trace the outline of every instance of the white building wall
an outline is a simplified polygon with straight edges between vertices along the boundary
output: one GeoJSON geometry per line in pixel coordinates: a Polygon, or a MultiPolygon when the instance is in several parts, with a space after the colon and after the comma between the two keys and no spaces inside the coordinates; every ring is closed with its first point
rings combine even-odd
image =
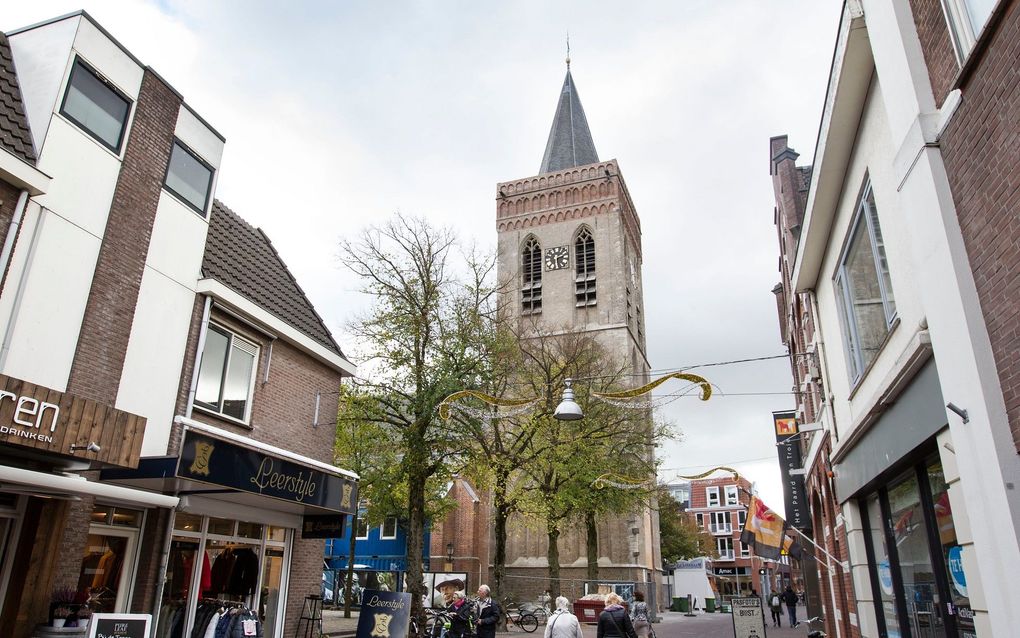
{"type": "Polygon", "coordinates": [[[78,26],[78,18],[69,18],[43,28],[33,29],[12,35],[9,39],[24,104],[36,149],[40,149],[47,134],[52,112],[59,109],[58,95],[69,68],[70,52],[78,26]]]}
{"type": "Polygon", "coordinates": [[[945,467],[958,471],[959,479],[950,489],[951,504],[961,503],[961,511],[954,510],[960,542],[979,635],[1012,635],[1020,624],[1020,611],[1005,586],[1020,569],[1020,496],[1014,488],[1020,480],[1020,461],[1013,445],[987,333],[940,152],[934,145],[958,102],[952,95],[939,110],[935,109],[930,83],[908,2],[863,1],[877,72],[887,84],[913,88],[913,95],[902,94],[891,107],[897,110],[890,133],[897,146],[895,170],[911,234],[906,238],[918,271],[916,286],[924,305],[944,399],[968,410],[969,423],[947,410],[950,432],[941,434],[939,450],[945,467]]]}

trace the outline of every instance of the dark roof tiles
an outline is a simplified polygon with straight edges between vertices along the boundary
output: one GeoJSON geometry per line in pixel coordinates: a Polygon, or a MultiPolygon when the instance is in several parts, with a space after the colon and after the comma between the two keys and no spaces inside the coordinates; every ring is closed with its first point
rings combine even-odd
{"type": "Polygon", "coordinates": [[[552,172],[600,162],[598,157],[582,105],[571,75],[568,69],[561,91],[541,167],[540,174],[552,172]]]}
{"type": "Polygon", "coordinates": [[[36,161],[36,155],[23,103],[10,46],[6,35],[0,32],[0,147],[33,166],[36,161]]]}
{"type": "Polygon", "coordinates": [[[203,277],[215,279],[295,328],[332,352],[344,356],[322,320],[263,231],[253,227],[217,199],[213,205],[202,268],[203,277]]]}

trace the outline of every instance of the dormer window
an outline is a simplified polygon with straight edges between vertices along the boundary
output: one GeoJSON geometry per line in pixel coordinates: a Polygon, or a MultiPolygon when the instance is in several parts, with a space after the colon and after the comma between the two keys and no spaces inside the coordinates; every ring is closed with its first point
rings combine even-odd
{"type": "Polygon", "coordinates": [[[579,307],[592,306],[596,304],[595,246],[594,239],[589,228],[585,227],[577,234],[574,242],[575,260],[575,305],[579,307]]]}
{"type": "Polygon", "coordinates": [[[541,247],[537,239],[530,236],[526,241],[522,250],[522,283],[521,294],[522,314],[533,314],[540,313],[542,308],[542,254],[541,247]]]}

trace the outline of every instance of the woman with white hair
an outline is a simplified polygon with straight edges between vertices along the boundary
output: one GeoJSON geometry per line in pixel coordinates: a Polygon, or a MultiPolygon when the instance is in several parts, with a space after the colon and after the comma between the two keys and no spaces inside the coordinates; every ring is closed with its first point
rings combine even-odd
{"type": "Polygon", "coordinates": [[[547,623],[544,638],[583,638],[582,633],[578,619],[570,611],[570,602],[565,596],[560,596],[555,599],[556,610],[550,614],[547,623]]]}

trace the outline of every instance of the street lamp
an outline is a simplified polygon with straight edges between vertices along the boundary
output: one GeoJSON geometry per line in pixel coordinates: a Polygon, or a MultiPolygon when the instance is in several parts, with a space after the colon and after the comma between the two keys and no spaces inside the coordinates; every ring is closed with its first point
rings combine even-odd
{"type": "Polygon", "coordinates": [[[565,381],[565,386],[561,402],[556,408],[553,416],[558,420],[566,421],[581,420],[584,416],[582,409],[574,400],[574,393],[571,386],[573,380],[568,377],[565,381]]]}
{"type": "Polygon", "coordinates": [[[446,546],[447,556],[447,561],[452,563],[454,555],[454,545],[452,542],[448,542],[446,546]]]}

